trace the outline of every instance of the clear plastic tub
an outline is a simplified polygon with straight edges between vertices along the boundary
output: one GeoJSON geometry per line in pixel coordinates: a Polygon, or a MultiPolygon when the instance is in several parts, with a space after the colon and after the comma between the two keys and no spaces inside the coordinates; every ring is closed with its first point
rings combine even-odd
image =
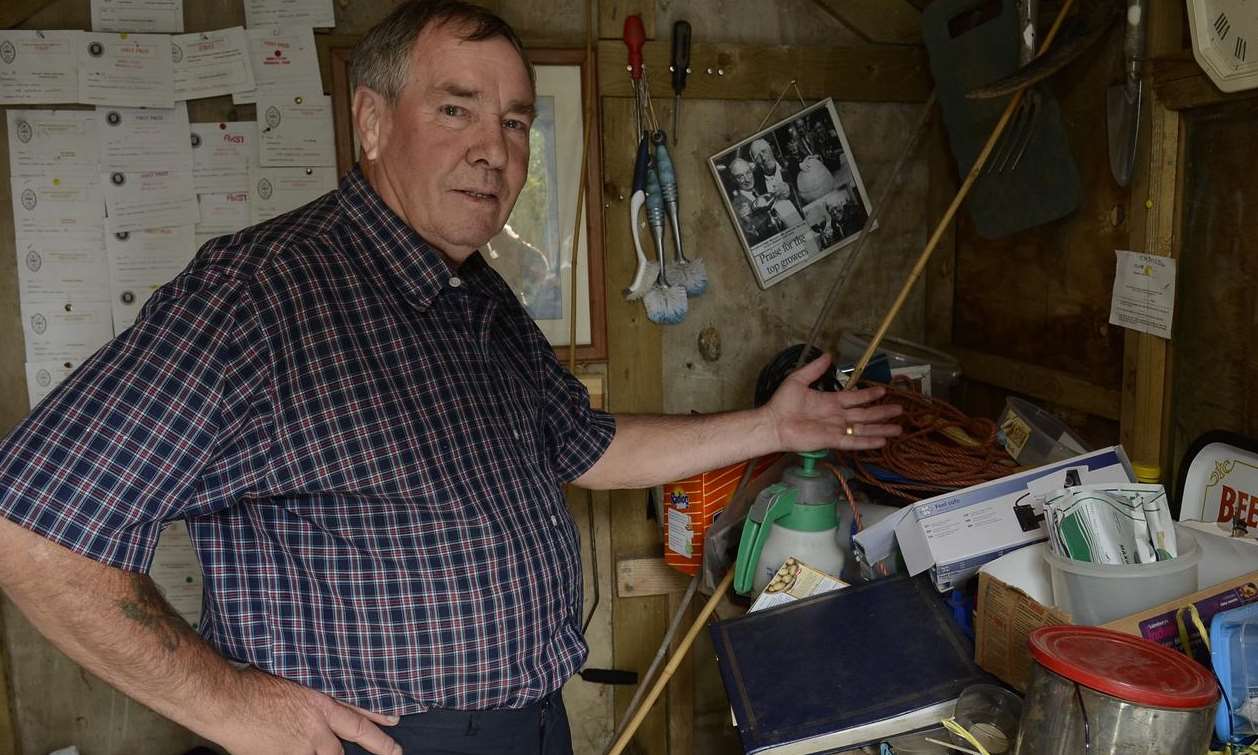
{"type": "MultiPolygon", "coordinates": [[[[921,365],[930,365],[930,390],[933,397],[950,400],[961,374],[959,362],[947,353],[899,338],[884,336],[875,354],[887,354],[891,369],[921,365]]],[[[870,343],[871,335],[846,332],[840,337],[837,361],[840,366],[854,364],[864,353],[870,343]]]]}
{"type": "Polygon", "coordinates": [[[1072,458],[1091,450],[1073,434],[1066,424],[1050,413],[1024,400],[1014,397],[1007,397],[1005,410],[998,423],[1004,437],[1006,450],[1020,465],[1033,467],[1072,458]]]}
{"type": "Polygon", "coordinates": [[[1189,594],[1198,590],[1198,567],[1201,556],[1197,541],[1186,528],[1176,527],[1176,538],[1179,555],[1174,559],[1146,564],[1116,565],[1096,564],[1059,557],[1048,549],[1044,549],[1044,558],[1049,567],[1055,605],[1069,612],[1075,624],[1099,625],[1189,594]]]}

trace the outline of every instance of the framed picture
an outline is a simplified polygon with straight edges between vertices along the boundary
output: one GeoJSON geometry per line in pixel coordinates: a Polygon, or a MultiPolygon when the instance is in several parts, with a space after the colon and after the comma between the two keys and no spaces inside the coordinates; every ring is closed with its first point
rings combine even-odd
{"type": "MultiPolygon", "coordinates": [[[[606,342],[602,242],[601,162],[597,113],[586,163],[586,182],[582,229],[577,250],[578,278],[575,292],[572,288],[572,241],[580,180],[584,122],[582,105],[586,93],[597,92],[594,65],[586,64],[583,50],[540,49],[527,51],[537,77],[537,114],[530,136],[529,177],[502,232],[480,250],[488,262],[502,275],[562,359],[568,359],[571,317],[576,316],[576,358],[582,362],[606,360],[606,342]]],[[[341,174],[349,171],[356,160],[359,146],[352,125],[349,71],[350,47],[336,47],[329,50],[338,168],[341,174]]]]}
{"type": "Polygon", "coordinates": [[[872,207],[832,100],[826,99],[786,118],[709,158],[709,165],[760,288],[768,288],[856,240],[872,207]]]}

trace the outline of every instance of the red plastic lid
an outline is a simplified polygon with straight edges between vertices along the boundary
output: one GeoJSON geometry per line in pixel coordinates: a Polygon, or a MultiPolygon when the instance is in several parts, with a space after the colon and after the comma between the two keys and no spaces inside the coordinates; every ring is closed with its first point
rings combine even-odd
{"type": "Polygon", "coordinates": [[[1212,675],[1197,662],[1178,652],[1144,639],[1097,627],[1063,625],[1043,627],[1035,630],[1029,636],[1030,652],[1035,661],[1058,675],[1094,690],[1131,703],[1169,709],[1193,709],[1209,706],[1218,700],[1218,688],[1212,675]]]}

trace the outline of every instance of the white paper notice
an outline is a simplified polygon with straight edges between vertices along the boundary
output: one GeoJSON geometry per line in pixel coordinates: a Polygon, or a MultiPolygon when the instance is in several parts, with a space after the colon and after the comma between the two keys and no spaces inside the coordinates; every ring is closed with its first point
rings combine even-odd
{"type": "Polygon", "coordinates": [[[124,234],[111,234],[106,237],[112,304],[112,317],[114,330],[119,333],[133,324],[141,308],[156,290],[179,274],[193,257],[196,250],[192,226],[170,228],[151,229],[124,234]]]}
{"type": "Polygon", "coordinates": [[[183,0],[91,0],[91,22],[93,31],[102,32],[180,33],[184,31],[183,12],[183,0]]]}
{"type": "Polygon", "coordinates": [[[171,108],[175,105],[173,61],[169,35],[82,33],[78,43],[79,101],[86,104],[121,107],[171,108]]]}
{"type": "Polygon", "coordinates": [[[79,301],[51,297],[23,302],[22,315],[27,362],[43,362],[57,360],[76,360],[88,357],[114,336],[109,301],[79,301]]]}
{"type": "Polygon", "coordinates": [[[144,109],[140,108],[98,108],[96,112],[101,167],[102,171],[147,169],[154,170],[184,170],[191,172],[193,165],[190,125],[188,119],[186,104],[181,102],[173,108],[144,109]]]}
{"type": "Polygon", "coordinates": [[[247,27],[271,26],[329,28],[336,26],[332,0],[243,0],[247,27]]]}
{"type": "Polygon", "coordinates": [[[1109,322],[1122,327],[1147,333],[1167,339],[1171,337],[1174,301],[1176,268],[1174,258],[1116,250],[1117,262],[1109,322]]]}
{"type": "Polygon", "coordinates": [[[56,387],[67,378],[78,367],[80,360],[59,360],[31,363],[25,363],[29,405],[32,409],[39,403],[56,387]]]}
{"type": "Polygon", "coordinates": [[[77,52],[75,48],[81,31],[0,30],[0,105],[73,103],[78,101],[77,52]]]}
{"type": "Polygon", "coordinates": [[[15,176],[74,173],[92,175],[99,172],[99,150],[96,128],[96,112],[86,111],[8,110],[7,114],[10,166],[10,175],[15,176]]]}
{"type": "Polygon", "coordinates": [[[194,188],[198,194],[238,192],[248,191],[248,165],[257,160],[257,125],[252,120],[238,122],[202,123],[191,124],[191,144],[194,163],[194,188]]]}
{"type": "Polygon", "coordinates": [[[247,35],[241,26],[220,30],[172,36],[172,54],[174,65],[175,97],[181,100],[210,97],[254,90],[255,84],[249,57],[249,44],[247,35]]]}
{"type": "Polygon", "coordinates": [[[313,31],[309,28],[283,30],[275,27],[250,28],[246,29],[249,39],[250,61],[257,88],[254,92],[233,93],[233,103],[238,104],[248,104],[256,102],[258,94],[289,92],[323,92],[313,31]]]}
{"type": "Polygon", "coordinates": [[[101,232],[104,226],[104,208],[99,175],[79,175],[71,174],[63,177],[31,176],[21,177],[15,176],[11,180],[14,227],[19,232],[80,230],[101,232]]]}
{"type": "Polygon", "coordinates": [[[301,206],[336,188],[335,168],[327,167],[292,168],[250,167],[251,185],[253,189],[250,193],[251,219],[252,224],[260,223],[301,206]]]}
{"type": "Polygon", "coordinates": [[[102,176],[106,209],[105,229],[109,234],[182,225],[192,226],[200,219],[192,179],[191,170],[173,171],[113,171],[102,176]]]}
{"type": "Polygon", "coordinates": [[[16,239],[17,262],[20,297],[24,301],[34,298],[60,297],[75,300],[107,300],[109,296],[108,275],[104,235],[98,230],[83,231],[18,232],[16,239]]]}
{"type": "Polygon", "coordinates": [[[272,167],[335,166],[336,160],[331,98],[323,95],[279,94],[260,94],[257,103],[259,138],[259,161],[262,166],[272,167]]]}
{"type": "Polygon", "coordinates": [[[195,227],[195,233],[199,236],[215,236],[235,233],[251,224],[249,195],[245,192],[230,192],[232,193],[199,194],[200,220],[195,227]]]}

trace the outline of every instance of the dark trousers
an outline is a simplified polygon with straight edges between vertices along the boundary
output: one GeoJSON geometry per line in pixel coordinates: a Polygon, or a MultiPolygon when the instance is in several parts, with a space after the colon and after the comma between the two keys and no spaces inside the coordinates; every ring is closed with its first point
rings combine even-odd
{"type": "MultiPolygon", "coordinates": [[[[523,709],[476,711],[437,710],[404,716],[396,726],[381,728],[400,744],[405,755],[572,755],[572,747],[568,721],[560,692],[556,691],[542,700],[523,709]]],[[[354,743],[344,743],[345,755],[366,755],[366,751],[354,743]]]]}

